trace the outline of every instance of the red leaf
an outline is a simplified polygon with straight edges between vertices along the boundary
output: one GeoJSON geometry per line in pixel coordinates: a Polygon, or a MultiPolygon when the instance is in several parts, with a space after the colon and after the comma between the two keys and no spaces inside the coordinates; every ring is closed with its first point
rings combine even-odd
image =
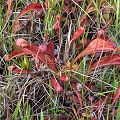
{"type": "Polygon", "coordinates": [[[106,36],[108,35],[102,35],[98,38],[100,38],[106,41],[111,41],[112,39],[113,38],[106,36]]]}
{"type": "Polygon", "coordinates": [[[117,90],[113,101],[110,107],[111,109],[113,105],[119,97],[120,95],[120,84],[117,90]]]}
{"type": "Polygon", "coordinates": [[[35,60],[39,59],[45,64],[49,66],[47,67],[50,67],[53,71],[57,71],[57,70],[54,59],[54,53],[53,52],[54,46],[52,42],[51,41],[48,45],[48,47],[47,51],[46,52],[41,52],[39,51],[39,47],[35,45],[29,45],[23,48],[19,48],[18,50],[13,50],[15,51],[11,52],[10,57],[7,55],[6,54],[5,60],[9,61],[10,58],[10,60],[16,57],[23,56],[21,55],[27,54],[32,55],[34,59],[37,59],[35,60]],[[50,49],[50,47],[52,44],[51,51],[50,49]],[[48,50],[50,50],[49,52],[48,50]]]}
{"type": "Polygon", "coordinates": [[[98,120],[94,117],[89,117],[89,119],[94,120],[98,120]]]}
{"type": "MultiPolygon", "coordinates": [[[[41,11],[43,9],[41,4],[39,3],[33,3],[31,4],[22,10],[15,19],[14,22],[15,24],[19,18],[26,13],[30,11],[41,11]]],[[[46,9],[46,5],[43,5],[44,9],[46,9]]]]}
{"type": "Polygon", "coordinates": [[[73,88],[73,89],[75,92],[78,98],[79,102],[81,106],[82,109],[82,100],[80,95],[77,89],[76,90],[76,85],[73,83],[71,83],[71,85],[73,88]]]}
{"type": "Polygon", "coordinates": [[[45,53],[49,55],[54,59],[55,59],[54,52],[54,44],[51,40],[50,42],[47,46],[47,51],[45,53]]]}
{"type": "Polygon", "coordinates": [[[61,81],[69,81],[69,78],[67,74],[66,75],[64,74],[58,79],[61,81]]]}
{"type": "Polygon", "coordinates": [[[27,43],[27,41],[21,38],[20,38],[16,40],[16,46],[20,48],[22,48],[28,46],[27,43]]]}
{"type": "MultiPolygon", "coordinates": [[[[109,41],[110,44],[115,48],[117,48],[117,44],[113,41],[109,41]]],[[[118,50],[119,52],[119,47],[118,50]]]]}
{"type": "Polygon", "coordinates": [[[7,53],[4,57],[5,62],[6,61],[7,61],[11,60],[9,59],[9,55],[7,53]]]}
{"type": "Polygon", "coordinates": [[[95,51],[95,53],[100,52],[105,52],[114,51],[115,49],[112,44],[102,39],[98,38],[97,38],[92,41],[90,43],[85,50],[84,50],[77,56],[73,62],[74,63],[80,58],[88,54],[94,53],[95,51]]]}
{"type": "Polygon", "coordinates": [[[83,27],[79,27],[73,35],[71,40],[70,41],[69,45],[70,43],[70,45],[75,42],[75,41],[78,37],[84,33],[84,28],[83,27]]]}
{"type": "Polygon", "coordinates": [[[24,69],[20,69],[16,68],[17,69],[13,69],[12,72],[19,74],[21,73],[22,74],[28,74],[29,72],[29,71],[24,69]]]}
{"type": "Polygon", "coordinates": [[[28,74],[30,72],[28,70],[16,68],[14,67],[16,66],[12,65],[8,67],[8,69],[11,73],[12,72],[19,74],[19,73],[24,74],[28,74]]]}
{"type": "Polygon", "coordinates": [[[42,43],[39,47],[39,51],[43,53],[47,51],[47,46],[45,41],[44,43],[42,43]]]}
{"type": "Polygon", "coordinates": [[[90,70],[93,70],[97,68],[106,66],[111,65],[120,65],[120,55],[116,54],[112,54],[114,55],[110,55],[106,57],[101,58],[101,59],[96,62],[91,66],[90,70]]]}
{"type": "Polygon", "coordinates": [[[48,66],[52,68],[53,71],[57,71],[57,69],[55,65],[54,59],[50,56],[49,55],[47,52],[47,51],[44,53],[40,52],[38,48],[38,46],[34,45],[30,45],[28,46],[23,49],[25,53],[28,52],[26,53],[31,54],[35,59],[37,57],[39,59],[44,63],[48,65],[48,66]]]}
{"type": "MultiPolygon", "coordinates": [[[[25,54],[25,52],[21,49],[16,50],[12,51],[9,58],[10,60],[14,58],[16,58],[25,54]]],[[[28,54],[27,51],[26,54],[28,54]]]]}
{"type": "Polygon", "coordinates": [[[59,93],[63,91],[63,90],[62,86],[58,83],[56,79],[52,78],[50,79],[52,84],[52,85],[56,91],[57,92],[59,93]]]}

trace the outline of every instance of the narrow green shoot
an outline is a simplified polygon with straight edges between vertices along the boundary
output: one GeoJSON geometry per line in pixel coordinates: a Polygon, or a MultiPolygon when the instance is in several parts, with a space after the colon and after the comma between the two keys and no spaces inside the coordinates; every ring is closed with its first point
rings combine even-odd
{"type": "MultiPolygon", "coordinates": [[[[19,108],[20,110],[21,99],[20,102],[19,100],[16,108],[12,117],[12,120],[17,119],[19,111],[20,111],[19,108]]],[[[21,117],[22,119],[22,114],[21,117]]]]}
{"type": "Polygon", "coordinates": [[[110,109],[110,104],[108,104],[108,108],[107,115],[107,120],[109,120],[109,109],[110,111],[109,107],[110,109]]]}
{"type": "Polygon", "coordinates": [[[20,106],[21,102],[18,102],[18,108],[21,120],[25,120],[23,118],[23,116],[20,106]]]}
{"type": "Polygon", "coordinates": [[[40,120],[44,120],[44,117],[42,109],[41,110],[41,116],[40,120]]]}

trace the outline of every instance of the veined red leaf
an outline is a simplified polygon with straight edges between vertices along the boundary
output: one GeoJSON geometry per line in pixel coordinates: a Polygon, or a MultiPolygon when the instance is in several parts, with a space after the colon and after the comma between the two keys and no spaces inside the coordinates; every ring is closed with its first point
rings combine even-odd
{"type": "Polygon", "coordinates": [[[9,55],[7,53],[4,57],[5,62],[6,61],[7,61],[11,60],[9,59],[9,55]]]}
{"type": "Polygon", "coordinates": [[[47,46],[47,50],[48,51],[44,52],[53,58],[55,58],[54,53],[54,44],[51,40],[50,42],[47,46]]]}
{"type": "Polygon", "coordinates": [[[21,73],[22,74],[26,74],[30,73],[30,71],[23,69],[15,68],[17,69],[13,69],[12,72],[19,74],[21,73]]]}
{"type": "Polygon", "coordinates": [[[82,100],[80,95],[77,89],[75,84],[73,83],[71,83],[71,85],[73,88],[73,89],[75,92],[78,98],[79,102],[81,106],[82,109],[82,100]]]}
{"type": "Polygon", "coordinates": [[[19,73],[24,74],[28,74],[29,72],[30,71],[23,69],[17,68],[16,69],[14,65],[12,65],[8,67],[8,69],[11,73],[12,72],[19,74],[19,73]]]}
{"type": "Polygon", "coordinates": [[[20,38],[16,40],[16,46],[20,48],[22,48],[28,46],[27,43],[28,42],[24,39],[20,38]]]}
{"type": "Polygon", "coordinates": [[[112,44],[102,39],[98,38],[97,38],[92,41],[90,43],[86,48],[86,49],[81,52],[75,59],[73,62],[74,63],[80,58],[88,54],[94,53],[95,51],[95,53],[100,52],[105,52],[114,51],[115,49],[112,44]]]}
{"type": "Polygon", "coordinates": [[[38,48],[38,46],[34,45],[30,45],[28,46],[23,49],[25,53],[26,52],[29,53],[31,55],[35,58],[37,57],[39,59],[44,63],[50,67],[50,69],[51,67],[53,71],[57,71],[57,69],[55,65],[54,58],[51,57],[47,52],[45,53],[40,52],[38,48]]]}
{"type": "Polygon", "coordinates": [[[109,41],[109,43],[116,49],[116,48],[118,49],[115,51],[117,52],[117,50],[118,50],[119,52],[119,48],[117,48],[117,47],[117,44],[113,41],[109,41]]]}
{"type": "MultiPolygon", "coordinates": [[[[19,50],[15,50],[11,52],[10,56],[8,55],[5,56],[5,61],[8,61],[14,59],[12,58],[16,58],[25,54],[25,52],[21,49],[17,49],[19,50]]],[[[27,52],[26,54],[28,54],[27,52]]]]}
{"type": "Polygon", "coordinates": [[[52,84],[52,85],[56,91],[57,92],[59,93],[63,91],[63,90],[62,86],[58,83],[56,79],[52,78],[50,79],[52,84]]]}
{"type": "Polygon", "coordinates": [[[72,45],[70,44],[74,43],[77,38],[84,33],[84,28],[83,27],[79,27],[73,35],[71,39],[69,44],[72,45]]]}
{"type": "Polygon", "coordinates": [[[120,84],[116,92],[115,96],[111,105],[110,107],[111,109],[113,105],[119,97],[120,95],[120,84]]]}
{"type": "Polygon", "coordinates": [[[43,53],[47,51],[47,46],[45,41],[44,43],[42,43],[39,47],[39,51],[43,53]]]}
{"type": "Polygon", "coordinates": [[[69,81],[69,78],[67,74],[66,75],[64,74],[58,79],[61,81],[69,81]]]}
{"type": "Polygon", "coordinates": [[[48,37],[48,34],[46,34],[48,33],[44,34],[44,41],[45,43],[48,37]]]}
{"type": "MultiPolygon", "coordinates": [[[[69,0],[64,0],[64,4],[68,5],[67,6],[71,4],[71,1],[69,0]]],[[[61,1],[63,0],[59,0],[61,1]]]]}
{"type": "Polygon", "coordinates": [[[19,48],[18,50],[13,50],[15,51],[11,52],[10,57],[7,55],[5,56],[5,60],[8,61],[14,58],[21,56],[25,54],[29,54],[29,55],[33,56],[33,58],[37,60],[37,59],[41,60],[44,64],[48,65],[48,67],[50,67],[53,71],[57,71],[57,70],[54,59],[55,58],[54,55],[53,51],[54,47],[54,46],[51,47],[51,51],[50,49],[50,45],[54,45],[53,44],[51,41],[49,45],[48,43],[48,48],[46,52],[40,52],[39,50],[39,46],[33,45],[29,45],[23,48],[19,48]]]}
{"type": "Polygon", "coordinates": [[[12,14],[11,13],[11,10],[12,0],[8,0],[8,15],[12,14]]]}
{"type": "Polygon", "coordinates": [[[94,117],[89,117],[89,119],[94,120],[98,120],[94,117]]]}
{"type": "MultiPolygon", "coordinates": [[[[14,22],[15,24],[16,22],[21,16],[30,11],[41,11],[43,9],[41,4],[39,3],[33,3],[31,4],[22,10],[15,19],[14,22]]],[[[47,5],[43,5],[44,9],[48,8],[47,7],[47,5]]]]}
{"type": "Polygon", "coordinates": [[[97,68],[111,65],[120,65],[120,55],[116,54],[112,54],[114,55],[110,55],[106,57],[104,57],[99,60],[92,65],[91,66],[90,70],[93,70],[97,68]]]}

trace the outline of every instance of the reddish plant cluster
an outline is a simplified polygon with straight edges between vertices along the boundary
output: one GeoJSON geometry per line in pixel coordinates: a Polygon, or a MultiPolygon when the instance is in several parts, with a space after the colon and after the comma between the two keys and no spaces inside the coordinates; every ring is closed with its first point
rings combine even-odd
{"type": "MultiPolygon", "coordinates": [[[[75,70],[78,68],[77,64],[76,64],[78,60],[79,60],[83,57],[90,54],[93,54],[93,58],[96,53],[101,53],[106,52],[108,53],[112,51],[114,53],[107,56],[101,58],[90,66],[90,70],[94,70],[98,68],[110,65],[120,65],[120,55],[116,53],[120,50],[120,48],[117,47],[116,43],[112,41],[108,41],[109,38],[106,36],[102,36],[107,32],[106,28],[112,23],[112,20],[110,20],[106,26],[105,26],[97,32],[94,39],[89,43],[88,42],[86,39],[82,42],[77,44],[76,47],[76,48],[80,49],[87,45],[87,47],[73,60],[72,69],[75,70]],[[105,39],[102,38],[104,37],[105,39]]],[[[23,55],[30,55],[37,61],[36,66],[38,69],[42,61],[46,66],[54,71],[56,76],[59,76],[58,80],[66,82],[66,81],[70,81],[70,79],[67,74],[65,76],[65,65],[62,70],[59,70],[57,66],[58,62],[57,58],[55,58],[54,53],[54,45],[52,41],[51,40],[47,46],[46,41],[46,40],[48,36],[46,33],[44,36],[44,42],[39,46],[34,45],[30,44],[27,44],[27,41],[21,38],[17,40],[16,41],[16,45],[18,48],[19,49],[15,49],[10,55],[6,55],[5,57],[5,61],[8,61],[23,55]],[[62,73],[61,77],[60,74],[60,73],[62,73]]],[[[43,9],[48,9],[47,3],[42,6],[40,3],[32,3],[32,4],[23,9],[19,14],[14,21],[13,30],[13,32],[16,32],[15,29],[17,21],[22,15],[29,11],[39,11],[43,9]]],[[[70,47],[85,31],[84,26],[86,23],[87,17],[85,13],[82,18],[82,20],[80,26],[72,36],[68,44],[70,47]]],[[[71,83],[72,88],[76,95],[76,97],[71,96],[73,95],[68,96],[73,100],[80,103],[80,107],[82,108],[82,100],[78,90],[77,91],[76,85],[75,83],[71,83]]],[[[50,78],[52,85],[56,91],[57,92],[59,93],[63,91],[63,88],[55,78],[50,78]]],[[[60,38],[60,30],[61,32],[60,25],[60,15],[59,13],[56,17],[56,21],[53,25],[53,29],[58,30],[59,30],[59,47],[61,43],[60,38]]],[[[108,99],[102,100],[104,99],[100,99],[93,104],[93,106],[101,106],[102,104],[105,105],[107,103],[108,99]]],[[[116,100],[119,98],[120,94],[120,86],[119,86],[111,106],[112,107],[116,100]]],[[[16,68],[13,65],[9,67],[9,70],[18,73],[20,73],[21,69],[16,68]]],[[[91,12],[96,11],[96,8],[94,7],[89,7],[86,12],[87,14],[91,12]]],[[[69,4],[67,0],[65,0],[65,3],[63,7],[63,10],[66,10],[66,4],[69,4]]],[[[70,65],[70,64],[69,60],[66,65],[66,69],[69,69],[70,65]]],[[[23,68],[22,73],[27,73],[31,72],[23,68]]],[[[88,97],[89,101],[93,101],[95,99],[90,96],[88,97]]],[[[91,109],[95,110],[94,111],[99,109],[99,108],[92,107],[94,108],[89,108],[88,111],[91,109]]],[[[74,0],[77,2],[83,0],[74,0]]],[[[97,118],[90,118],[94,120],[97,118]]],[[[10,6],[9,8],[9,14],[10,12],[10,6]]],[[[118,111],[118,110],[119,109],[115,110],[118,111]]]]}

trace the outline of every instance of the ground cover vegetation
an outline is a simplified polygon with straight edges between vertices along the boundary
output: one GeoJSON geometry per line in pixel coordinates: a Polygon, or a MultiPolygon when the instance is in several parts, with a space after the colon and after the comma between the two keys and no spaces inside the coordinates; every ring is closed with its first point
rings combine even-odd
{"type": "Polygon", "coordinates": [[[0,119],[3,120],[120,120],[120,98],[119,100],[120,92],[120,39],[120,0],[2,0],[0,8],[0,119]]]}

